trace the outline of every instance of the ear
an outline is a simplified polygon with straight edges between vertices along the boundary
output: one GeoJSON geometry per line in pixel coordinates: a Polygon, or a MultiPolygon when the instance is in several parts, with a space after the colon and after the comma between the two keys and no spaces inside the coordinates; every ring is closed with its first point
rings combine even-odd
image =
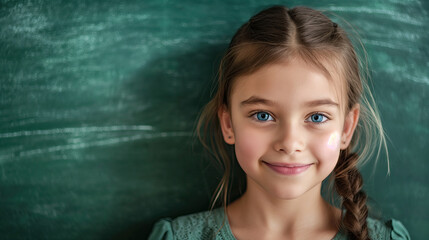
{"type": "Polygon", "coordinates": [[[232,125],[231,115],[227,108],[224,106],[219,109],[218,114],[219,121],[220,123],[223,136],[226,143],[231,145],[235,144],[235,140],[234,133],[232,125]]]}
{"type": "Polygon", "coordinates": [[[360,109],[360,105],[359,104],[355,104],[345,117],[344,125],[342,133],[341,140],[340,148],[344,150],[345,149],[349,146],[351,140],[354,132],[356,128],[359,118],[360,109]]]}

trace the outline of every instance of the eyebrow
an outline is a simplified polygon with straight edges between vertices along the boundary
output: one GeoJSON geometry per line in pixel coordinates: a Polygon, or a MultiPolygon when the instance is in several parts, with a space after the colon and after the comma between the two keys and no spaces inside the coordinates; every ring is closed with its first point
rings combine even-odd
{"type": "Polygon", "coordinates": [[[246,100],[242,101],[240,104],[241,107],[243,107],[247,105],[254,105],[261,104],[271,106],[275,105],[276,104],[272,101],[255,96],[252,96],[246,100]]]}
{"type": "Polygon", "coordinates": [[[339,104],[335,102],[330,99],[319,99],[321,100],[316,100],[307,102],[306,101],[305,106],[312,107],[318,106],[325,105],[336,107],[339,107],[339,104]]]}
{"type": "MultiPolygon", "coordinates": [[[[261,104],[271,106],[276,105],[274,101],[273,101],[255,96],[251,96],[251,97],[245,100],[240,103],[240,106],[243,107],[247,105],[254,105],[261,104]]],[[[304,106],[308,107],[312,107],[324,105],[335,107],[339,107],[339,104],[335,102],[330,99],[326,98],[327,99],[320,99],[307,102],[303,104],[304,106]]]]}

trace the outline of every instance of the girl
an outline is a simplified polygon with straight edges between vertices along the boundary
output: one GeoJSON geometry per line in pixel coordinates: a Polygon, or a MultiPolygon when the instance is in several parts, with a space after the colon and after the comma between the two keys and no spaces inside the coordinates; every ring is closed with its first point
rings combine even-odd
{"type": "Polygon", "coordinates": [[[156,224],[149,239],[156,239],[409,239],[409,235],[401,223],[395,220],[383,222],[368,217],[367,196],[362,189],[363,181],[356,165],[368,159],[370,154],[386,145],[380,120],[375,107],[371,107],[373,100],[361,73],[357,55],[344,30],[320,12],[306,7],[289,8],[276,6],[260,12],[239,28],[232,40],[220,66],[217,93],[205,108],[200,118],[198,126],[200,138],[205,146],[211,150],[225,171],[216,193],[214,202],[221,200],[223,207],[206,212],[180,217],[174,220],[164,219],[156,224]],[[321,191],[322,181],[329,176],[341,201],[339,209],[322,198],[321,191]],[[244,191],[235,201],[229,204],[231,180],[236,177],[235,163],[239,164],[238,173],[244,176],[241,186],[244,191]]]}

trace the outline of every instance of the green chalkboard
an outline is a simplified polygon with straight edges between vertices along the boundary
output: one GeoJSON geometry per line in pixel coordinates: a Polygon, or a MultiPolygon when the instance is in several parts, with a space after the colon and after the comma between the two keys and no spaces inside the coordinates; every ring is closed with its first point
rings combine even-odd
{"type": "Polygon", "coordinates": [[[364,167],[365,187],[379,210],[386,216],[401,219],[415,240],[429,235],[429,181],[427,177],[429,170],[429,27],[429,2],[421,0],[397,1],[332,1],[328,4],[321,1],[229,1],[223,0],[201,1],[192,0],[176,1],[163,0],[127,1],[54,1],[36,0],[16,1],[0,0],[0,239],[146,239],[155,221],[162,217],[171,217],[207,209],[219,175],[207,159],[193,133],[196,119],[202,107],[208,100],[219,60],[235,30],[254,13],[271,4],[305,5],[334,13],[346,19],[357,28],[368,51],[375,91],[387,133],[390,138],[391,176],[386,176],[386,162],[381,159],[373,176],[373,163],[364,167]]]}

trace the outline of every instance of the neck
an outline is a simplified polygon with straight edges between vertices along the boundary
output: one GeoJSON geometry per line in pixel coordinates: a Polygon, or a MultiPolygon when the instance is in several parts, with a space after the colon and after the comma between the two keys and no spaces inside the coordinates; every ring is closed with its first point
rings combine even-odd
{"type": "Polygon", "coordinates": [[[321,183],[297,198],[291,199],[283,199],[267,194],[259,185],[249,182],[253,180],[248,179],[248,186],[244,195],[228,207],[228,215],[234,215],[235,222],[231,223],[237,226],[259,228],[274,232],[293,233],[297,233],[311,229],[332,229],[337,227],[340,211],[329,204],[323,199],[320,193],[321,187],[321,183]]]}

